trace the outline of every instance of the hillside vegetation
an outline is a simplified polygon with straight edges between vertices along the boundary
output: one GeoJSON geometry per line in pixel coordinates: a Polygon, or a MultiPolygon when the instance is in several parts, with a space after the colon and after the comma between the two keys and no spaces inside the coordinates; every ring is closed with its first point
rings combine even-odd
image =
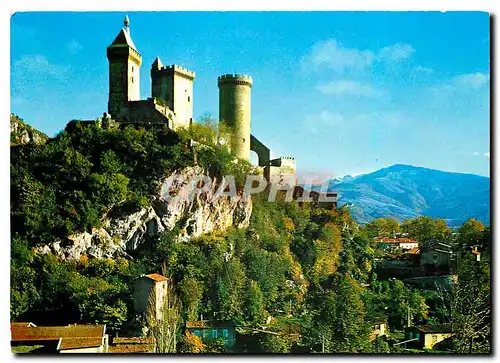
{"type": "MultiPolygon", "coordinates": [[[[388,221],[362,227],[352,218],[348,209],[321,210],[282,201],[268,202],[264,194],[253,197],[253,210],[249,227],[204,235],[187,241],[178,241],[176,229],[157,234],[128,257],[99,258],[83,255],[76,261],[65,261],[51,254],[39,254],[32,248],[55,238],[99,226],[102,215],[117,203],[125,201],[147,206],[158,186],[158,180],[180,168],[197,163],[212,175],[235,175],[239,185],[251,168],[245,163],[237,164],[228,152],[216,144],[194,151],[188,139],[213,139],[212,129],[204,127],[178,135],[163,127],[135,128],[119,128],[96,124],[88,126],[77,124],[73,131],[64,131],[44,144],[15,145],[11,149],[11,320],[16,321],[32,321],[37,324],[105,323],[112,334],[134,334],[139,324],[133,310],[132,291],[133,281],[142,274],[160,272],[172,279],[175,294],[181,302],[180,320],[196,320],[200,317],[235,320],[241,335],[249,334],[265,325],[268,333],[256,335],[256,339],[242,340],[235,349],[241,352],[369,352],[384,353],[401,351],[380,340],[369,341],[372,323],[382,318],[388,319],[391,330],[402,330],[411,310],[413,323],[431,322],[444,323],[453,319],[442,296],[408,287],[399,280],[378,281],[373,269],[375,256],[370,237],[387,232],[388,221]]],[[[451,230],[441,221],[418,218],[396,228],[405,228],[414,238],[451,238],[451,230]]],[[[461,232],[465,255],[475,237],[482,247],[489,250],[489,231],[475,221],[461,232]]],[[[477,289],[489,292],[489,263],[484,264],[478,271],[465,257],[464,264],[478,276],[477,289]]],[[[187,336],[179,328],[179,352],[193,351],[187,336]]],[[[209,352],[224,351],[223,345],[202,348],[209,352]]],[[[490,350],[488,340],[476,350],[490,350]]],[[[456,316],[464,317],[463,309],[456,316]]]]}

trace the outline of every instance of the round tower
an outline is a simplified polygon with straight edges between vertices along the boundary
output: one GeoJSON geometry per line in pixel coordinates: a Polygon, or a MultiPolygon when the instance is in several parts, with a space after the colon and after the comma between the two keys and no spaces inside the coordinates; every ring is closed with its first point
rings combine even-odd
{"type": "Polygon", "coordinates": [[[219,118],[221,122],[229,126],[231,134],[231,152],[240,159],[246,160],[250,160],[250,141],[251,119],[251,89],[253,82],[251,77],[246,75],[235,75],[227,74],[218,77],[219,97],[219,118]]]}

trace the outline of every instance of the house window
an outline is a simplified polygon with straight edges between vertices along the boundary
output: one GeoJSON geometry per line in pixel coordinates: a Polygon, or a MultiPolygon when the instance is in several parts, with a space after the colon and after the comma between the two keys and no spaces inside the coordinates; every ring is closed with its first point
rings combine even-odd
{"type": "Polygon", "coordinates": [[[194,330],[194,334],[197,336],[201,336],[201,331],[199,330],[194,330]]]}
{"type": "Polygon", "coordinates": [[[420,340],[420,333],[416,333],[415,336],[416,339],[419,340],[420,340]]]}
{"type": "Polygon", "coordinates": [[[226,338],[228,337],[228,330],[227,329],[223,329],[223,337],[226,338]]]}
{"type": "Polygon", "coordinates": [[[218,337],[217,330],[218,329],[214,329],[213,331],[212,329],[212,338],[216,339],[218,337]]]}

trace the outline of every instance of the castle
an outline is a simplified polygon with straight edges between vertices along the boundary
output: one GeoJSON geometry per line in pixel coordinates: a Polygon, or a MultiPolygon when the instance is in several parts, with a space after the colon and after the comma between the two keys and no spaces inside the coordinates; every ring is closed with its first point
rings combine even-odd
{"type": "MultiPolygon", "coordinates": [[[[144,100],[140,98],[140,68],[142,64],[142,57],[131,36],[130,21],[126,15],[123,27],[114,40],[107,48],[107,57],[109,64],[109,89],[108,112],[105,116],[121,123],[145,124],[162,123],[174,131],[180,128],[188,128],[193,122],[193,85],[196,73],[178,65],[164,66],[158,56],[151,65],[151,97],[144,100]]],[[[267,180],[286,184],[292,179],[295,183],[295,159],[289,156],[270,160],[270,149],[251,134],[251,89],[253,85],[252,77],[245,75],[227,74],[218,77],[219,99],[219,120],[231,130],[228,146],[231,152],[239,159],[250,161],[250,152],[254,151],[258,157],[258,164],[267,180]]]]}

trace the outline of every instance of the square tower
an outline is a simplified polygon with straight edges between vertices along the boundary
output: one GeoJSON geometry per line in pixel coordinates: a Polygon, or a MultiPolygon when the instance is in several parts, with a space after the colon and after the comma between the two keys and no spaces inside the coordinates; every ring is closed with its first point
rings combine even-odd
{"type": "Polygon", "coordinates": [[[109,63],[109,89],[108,112],[114,117],[119,118],[122,113],[127,111],[128,101],[135,101],[140,100],[140,67],[142,62],[142,58],[134,44],[130,35],[129,21],[127,16],[125,19],[125,26],[121,30],[111,45],[107,47],[107,56],[109,63]]]}
{"type": "Polygon", "coordinates": [[[193,83],[195,76],[194,72],[178,65],[164,66],[158,57],[153,64],[151,69],[152,91],[152,96],[157,102],[162,103],[169,107],[175,114],[177,123],[174,127],[188,127],[193,121],[193,83]]]}

